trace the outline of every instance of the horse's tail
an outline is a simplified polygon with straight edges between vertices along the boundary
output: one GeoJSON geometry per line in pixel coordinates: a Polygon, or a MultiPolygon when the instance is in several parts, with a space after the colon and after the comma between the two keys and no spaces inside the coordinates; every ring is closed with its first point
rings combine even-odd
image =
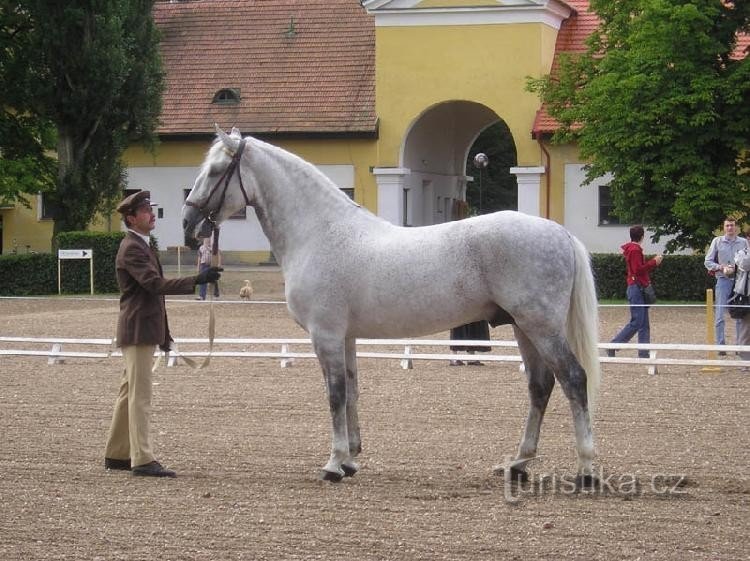
{"type": "Polygon", "coordinates": [[[573,352],[586,373],[589,414],[593,421],[600,380],[600,365],[598,349],[598,304],[593,274],[589,254],[583,245],[578,239],[571,235],[571,241],[573,246],[575,263],[575,273],[567,326],[567,338],[573,352]]]}

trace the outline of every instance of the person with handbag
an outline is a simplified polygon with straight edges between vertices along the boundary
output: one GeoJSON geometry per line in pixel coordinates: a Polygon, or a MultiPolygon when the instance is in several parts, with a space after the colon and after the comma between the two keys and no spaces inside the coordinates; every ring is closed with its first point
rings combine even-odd
{"type": "MultiPolygon", "coordinates": [[[[707,252],[704,264],[708,272],[716,278],[715,292],[715,314],[714,323],[716,344],[721,345],[726,344],[725,335],[725,317],[727,310],[727,301],[731,294],[734,281],[735,263],[735,257],[739,251],[748,248],[748,243],[746,239],[738,236],[736,221],[733,217],[727,217],[723,224],[723,235],[715,237],[712,241],[707,252]]],[[[740,326],[739,321],[736,321],[736,330],[738,339],[740,326]]],[[[725,352],[721,351],[718,355],[725,356],[725,352]]]]}
{"type": "MultiPolygon", "coordinates": [[[[637,332],[639,344],[646,344],[650,343],[649,307],[644,300],[643,288],[651,285],[649,273],[661,264],[664,256],[658,255],[647,261],[645,260],[642,247],[645,231],[642,225],[635,225],[630,228],[630,242],[623,244],[621,248],[626,263],[627,299],[630,305],[630,320],[610,342],[615,343],[627,343],[637,332]]],[[[647,349],[638,349],[638,358],[648,358],[649,354],[647,349]]],[[[607,356],[614,357],[616,352],[614,349],[607,349],[607,356]]]]}
{"type": "MultiPolygon", "coordinates": [[[[741,294],[745,296],[750,295],[749,281],[750,279],[750,249],[747,247],[737,252],[735,258],[736,272],[733,290],[733,294],[741,294]]],[[[746,308],[744,313],[741,319],[737,320],[737,345],[750,345],[750,308],[746,308]]],[[[750,360],[750,351],[740,351],[738,354],[742,360],[750,360]]]]}

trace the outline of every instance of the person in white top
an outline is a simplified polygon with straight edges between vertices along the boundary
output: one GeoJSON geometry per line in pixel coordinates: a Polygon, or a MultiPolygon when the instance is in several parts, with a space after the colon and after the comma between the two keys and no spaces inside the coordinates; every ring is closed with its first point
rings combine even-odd
{"type": "MultiPolygon", "coordinates": [[[[212,260],[212,250],[213,236],[204,239],[202,245],[199,247],[198,252],[197,268],[199,273],[210,268],[212,260]]],[[[199,295],[196,299],[205,301],[207,292],[207,284],[201,284],[199,287],[199,295]]],[[[220,295],[219,290],[218,283],[214,283],[214,298],[219,298],[220,295]]],[[[218,256],[218,262],[217,266],[221,267],[221,254],[219,251],[218,256]]]]}
{"type": "MultiPolygon", "coordinates": [[[[704,265],[710,274],[714,275],[716,279],[715,296],[715,330],[716,344],[721,345],[726,344],[725,335],[725,319],[727,298],[731,295],[735,272],[735,257],[739,251],[749,247],[746,239],[738,236],[736,221],[733,217],[727,217],[723,224],[724,235],[715,237],[707,251],[704,265]]],[[[740,328],[739,321],[736,321],[736,331],[740,328]]],[[[722,356],[727,353],[719,352],[722,356]]]]}

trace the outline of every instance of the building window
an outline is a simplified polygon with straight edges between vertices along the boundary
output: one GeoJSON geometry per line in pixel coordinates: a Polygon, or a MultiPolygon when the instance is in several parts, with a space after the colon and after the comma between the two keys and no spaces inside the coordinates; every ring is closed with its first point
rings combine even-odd
{"type": "Polygon", "coordinates": [[[598,187],[599,205],[599,226],[618,225],[620,224],[619,218],[613,214],[613,203],[611,197],[610,189],[609,185],[601,185],[598,187]]]}
{"type": "Polygon", "coordinates": [[[354,189],[352,188],[342,188],[341,191],[345,193],[351,200],[354,200],[354,189]]]}
{"type": "Polygon", "coordinates": [[[39,193],[38,198],[38,220],[52,220],[53,218],[52,211],[49,204],[47,203],[46,198],[44,193],[39,193]]]}
{"type": "Polygon", "coordinates": [[[240,102],[240,88],[224,88],[216,92],[213,98],[212,103],[221,104],[236,104],[240,102]]]}
{"type": "Polygon", "coordinates": [[[411,202],[410,189],[403,189],[403,199],[402,203],[403,209],[403,213],[402,226],[411,226],[411,219],[410,215],[411,211],[411,202]]]}

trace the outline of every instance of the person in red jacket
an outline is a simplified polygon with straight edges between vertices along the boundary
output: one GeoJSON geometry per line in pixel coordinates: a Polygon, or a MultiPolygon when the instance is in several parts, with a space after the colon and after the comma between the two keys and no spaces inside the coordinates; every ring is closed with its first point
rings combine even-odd
{"type": "MultiPolygon", "coordinates": [[[[645,304],[640,288],[650,285],[649,272],[661,264],[663,256],[659,254],[646,262],[642,248],[645,231],[641,224],[630,227],[630,242],[623,244],[621,248],[626,263],[627,299],[630,305],[631,319],[611,341],[613,343],[627,343],[637,332],[639,344],[650,344],[649,308],[645,304]]],[[[638,349],[638,358],[648,358],[649,354],[647,349],[638,349]]],[[[610,348],[607,352],[608,356],[615,356],[615,350],[610,348]]]]}

